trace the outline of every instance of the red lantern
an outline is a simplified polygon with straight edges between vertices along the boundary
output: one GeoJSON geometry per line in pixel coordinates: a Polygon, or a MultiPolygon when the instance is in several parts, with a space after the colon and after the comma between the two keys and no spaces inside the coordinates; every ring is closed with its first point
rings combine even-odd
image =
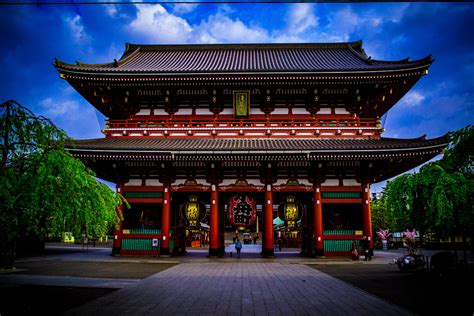
{"type": "Polygon", "coordinates": [[[248,227],[254,225],[256,218],[256,201],[253,197],[246,194],[239,194],[230,198],[229,200],[228,219],[230,224],[235,227],[248,227]]]}

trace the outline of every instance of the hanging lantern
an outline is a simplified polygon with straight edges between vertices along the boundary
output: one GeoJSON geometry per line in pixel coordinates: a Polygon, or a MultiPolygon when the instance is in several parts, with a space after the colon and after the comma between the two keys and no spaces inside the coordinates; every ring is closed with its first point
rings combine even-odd
{"type": "Polygon", "coordinates": [[[229,201],[228,219],[230,224],[235,227],[248,227],[254,225],[256,218],[256,200],[252,197],[246,194],[239,194],[230,198],[229,201]]]}
{"type": "Polygon", "coordinates": [[[278,208],[278,214],[279,218],[286,222],[287,228],[292,228],[297,226],[297,221],[301,218],[302,212],[302,207],[301,203],[295,201],[295,196],[289,196],[286,198],[286,202],[281,203],[278,208]]]}
{"type": "Polygon", "coordinates": [[[192,195],[188,197],[188,202],[186,202],[183,206],[183,210],[184,216],[186,219],[188,223],[188,227],[199,227],[200,225],[200,221],[204,218],[206,213],[206,209],[204,205],[200,202],[198,201],[198,197],[193,195],[192,195]]]}

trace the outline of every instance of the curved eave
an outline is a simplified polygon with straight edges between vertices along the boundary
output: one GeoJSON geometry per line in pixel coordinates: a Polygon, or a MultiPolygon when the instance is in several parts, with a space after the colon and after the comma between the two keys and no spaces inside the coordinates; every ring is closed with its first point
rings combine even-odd
{"type": "Polygon", "coordinates": [[[76,76],[105,77],[105,78],[110,77],[116,79],[138,78],[147,80],[154,77],[205,77],[216,76],[220,77],[237,76],[322,76],[355,76],[372,75],[395,74],[399,74],[414,71],[427,70],[431,65],[431,63],[415,65],[410,67],[386,69],[365,69],[343,70],[332,70],[322,71],[318,70],[312,71],[277,71],[273,70],[265,71],[244,71],[222,72],[135,72],[103,71],[97,72],[86,70],[75,70],[63,68],[55,66],[57,70],[60,74],[64,74],[76,76]]]}
{"type": "Polygon", "coordinates": [[[302,156],[309,160],[320,159],[351,159],[359,157],[382,159],[392,156],[402,156],[430,154],[436,154],[441,152],[448,144],[448,137],[445,135],[437,138],[424,141],[417,139],[405,141],[418,141],[418,144],[413,144],[405,146],[394,146],[386,148],[369,148],[359,149],[354,147],[345,149],[343,148],[321,148],[289,149],[287,150],[279,148],[269,149],[255,149],[251,148],[243,149],[236,148],[231,150],[211,148],[205,149],[177,149],[169,148],[157,149],[141,147],[132,148],[132,144],[127,146],[127,141],[136,141],[133,139],[126,139],[122,147],[107,145],[107,141],[112,139],[103,139],[97,140],[97,144],[92,147],[78,141],[76,148],[70,146],[67,150],[74,154],[95,156],[96,155],[111,155],[118,156],[122,155],[139,158],[143,156],[148,156],[151,158],[156,155],[169,155],[174,157],[184,155],[212,155],[216,156],[243,155],[269,155],[273,156],[292,155],[297,155],[302,156]],[[426,145],[421,144],[426,141],[426,145]]]}

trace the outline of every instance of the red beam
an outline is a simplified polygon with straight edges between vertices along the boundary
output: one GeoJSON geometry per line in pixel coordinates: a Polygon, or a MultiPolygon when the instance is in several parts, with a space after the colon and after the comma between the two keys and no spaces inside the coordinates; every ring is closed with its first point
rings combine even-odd
{"type": "Polygon", "coordinates": [[[264,187],[262,186],[227,186],[225,187],[219,187],[218,190],[220,192],[264,192],[264,187]]]}
{"type": "Polygon", "coordinates": [[[176,192],[210,192],[210,187],[208,186],[199,185],[195,186],[177,186],[171,187],[171,191],[176,192]]]}
{"type": "Polygon", "coordinates": [[[320,188],[322,192],[360,192],[361,190],[361,186],[324,186],[320,188]]]}
{"type": "Polygon", "coordinates": [[[123,191],[126,192],[162,192],[163,190],[163,186],[124,186],[123,191]]]}
{"type": "Polygon", "coordinates": [[[273,188],[274,191],[277,192],[312,192],[314,187],[301,185],[297,186],[291,186],[281,185],[283,186],[278,186],[273,188]]]}

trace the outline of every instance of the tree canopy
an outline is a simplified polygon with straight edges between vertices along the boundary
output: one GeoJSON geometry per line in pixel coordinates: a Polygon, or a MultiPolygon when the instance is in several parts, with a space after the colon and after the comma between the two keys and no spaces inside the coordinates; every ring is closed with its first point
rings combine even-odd
{"type": "MultiPolygon", "coordinates": [[[[388,183],[382,194],[386,209],[385,222],[391,230],[401,231],[414,228],[424,231],[428,230],[436,233],[439,237],[444,238],[456,233],[460,234],[473,233],[474,229],[474,211],[473,207],[474,185],[473,168],[474,146],[474,126],[468,126],[460,130],[450,133],[450,143],[444,154],[442,159],[422,166],[417,173],[401,175],[388,183]]],[[[379,221],[377,213],[375,213],[375,222],[379,221]]]]}
{"type": "Polygon", "coordinates": [[[97,181],[95,174],[80,161],[71,156],[64,148],[66,142],[70,141],[65,132],[55,126],[46,118],[36,116],[30,111],[14,101],[9,101],[0,105],[0,146],[2,155],[1,159],[0,196],[0,242],[3,254],[10,250],[19,236],[34,235],[44,238],[49,234],[56,236],[65,231],[71,231],[78,237],[83,231],[89,236],[103,236],[118,219],[116,211],[118,206],[122,201],[122,197],[113,191],[106,185],[97,181]]]}

